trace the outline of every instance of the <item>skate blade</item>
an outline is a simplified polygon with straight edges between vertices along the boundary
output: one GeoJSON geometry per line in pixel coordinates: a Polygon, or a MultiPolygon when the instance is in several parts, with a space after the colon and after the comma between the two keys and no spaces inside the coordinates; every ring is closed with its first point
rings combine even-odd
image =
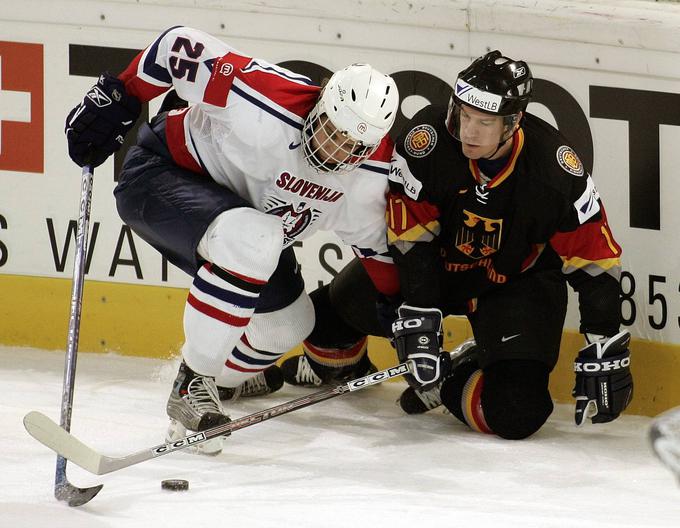
{"type": "MultiPolygon", "coordinates": [[[[198,444],[192,445],[185,450],[195,454],[210,456],[216,456],[220,454],[222,450],[224,437],[217,437],[198,444]]],[[[170,423],[166,435],[166,442],[172,442],[183,439],[187,434],[187,429],[181,423],[174,419],[170,419],[170,423]]]]}

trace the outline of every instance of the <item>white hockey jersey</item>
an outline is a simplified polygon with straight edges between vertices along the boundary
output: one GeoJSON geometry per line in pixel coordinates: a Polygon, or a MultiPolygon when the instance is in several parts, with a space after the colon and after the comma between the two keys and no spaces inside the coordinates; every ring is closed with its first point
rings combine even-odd
{"type": "Polygon", "coordinates": [[[188,109],[170,111],[166,123],[166,140],[175,162],[182,167],[207,175],[248,201],[258,210],[279,216],[283,224],[286,245],[308,237],[318,230],[333,231],[362,257],[387,264],[392,261],[386,255],[385,195],[393,144],[386,137],[375,154],[358,168],[347,174],[318,173],[302,158],[301,135],[304,118],[314,106],[320,90],[307,78],[262,60],[248,57],[208,34],[188,27],[174,27],[165,32],[135,59],[119,77],[124,81],[127,92],[145,102],[172,88],[191,105],[188,109]]]}

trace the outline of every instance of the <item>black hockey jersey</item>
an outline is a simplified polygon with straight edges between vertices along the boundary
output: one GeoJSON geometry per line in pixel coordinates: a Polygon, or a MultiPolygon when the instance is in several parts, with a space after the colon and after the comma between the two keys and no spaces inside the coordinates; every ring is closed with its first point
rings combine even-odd
{"type": "Polygon", "coordinates": [[[400,269],[402,295],[406,301],[421,306],[463,306],[472,311],[477,297],[512,280],[519,274],[541,269],[561,269],[571,286],[578,292],[581,314],[581,331],[610,335],[618,331],[620,321],[619,278],[621,249],[612,236],[601,200],[593,181],[572,147],[556,129],[537,117],[527,114],[514,136],[513,147],[504,167],[489,179],[481,171],[477,162],[464,157],[460,143],[449,134],[445,126],[446,108],[429,106],[416,114],[397,141],[391,163],[387,215],[390,250],[400,269]]]}

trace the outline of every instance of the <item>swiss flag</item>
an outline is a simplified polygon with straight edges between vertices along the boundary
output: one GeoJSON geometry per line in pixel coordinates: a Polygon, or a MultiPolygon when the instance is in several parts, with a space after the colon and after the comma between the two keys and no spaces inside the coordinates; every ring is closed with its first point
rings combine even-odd
{"type": "Polygon", "coordinates": [[[43,105],[44,93],[43,44],[38,44],[0,41],[0,170],[40,173],[44,172],[44,120],[43,105]]]}

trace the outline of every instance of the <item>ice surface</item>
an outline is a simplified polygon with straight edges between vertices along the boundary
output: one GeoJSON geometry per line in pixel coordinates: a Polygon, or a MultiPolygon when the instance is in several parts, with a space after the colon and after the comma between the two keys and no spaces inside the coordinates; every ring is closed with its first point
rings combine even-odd
{"type": "MultiPolygon", "coordinates": [[[[105,488],[89,504],[75,509],[53,499],[55,455],[24,432],[22,418],[30,410],[38,410],[59,421],[64,353],[0,347],[1,433],[0,465],[3,481],[0,490],[0,527],[25,528],[172,528],[187,524],[220,528],[265,527],[488,527],[501,528],[680,527],[680,490],[671,474],[655,460],[645,439],[650,418],[625,416],[611,424],[576,429],[571,406],[559,406],[540,432],[528,440],[513,442],[471,432],[441,411],[419,416],[405,416],[395,403],[404,383],[389,383],[330,400],[233,433],[221,455],[211,458],[182,452],[172,454],[98,478],[69,463],[69,481],[82,487],[103,483],[105,488]],[[180,493],[160,490],[161,479],[182,478],[190,481],[190,491],[180,493]]],[[[164,407],[178,362],[105,355],[79,354],[71,431],[101,453],[119,457],[162,442],[167,423],[164,407]]],[[[305,389],[286,386],[273,396],[236,402],[229,410],[235,417],[281,403],[305,393],[305,389]]]]}

